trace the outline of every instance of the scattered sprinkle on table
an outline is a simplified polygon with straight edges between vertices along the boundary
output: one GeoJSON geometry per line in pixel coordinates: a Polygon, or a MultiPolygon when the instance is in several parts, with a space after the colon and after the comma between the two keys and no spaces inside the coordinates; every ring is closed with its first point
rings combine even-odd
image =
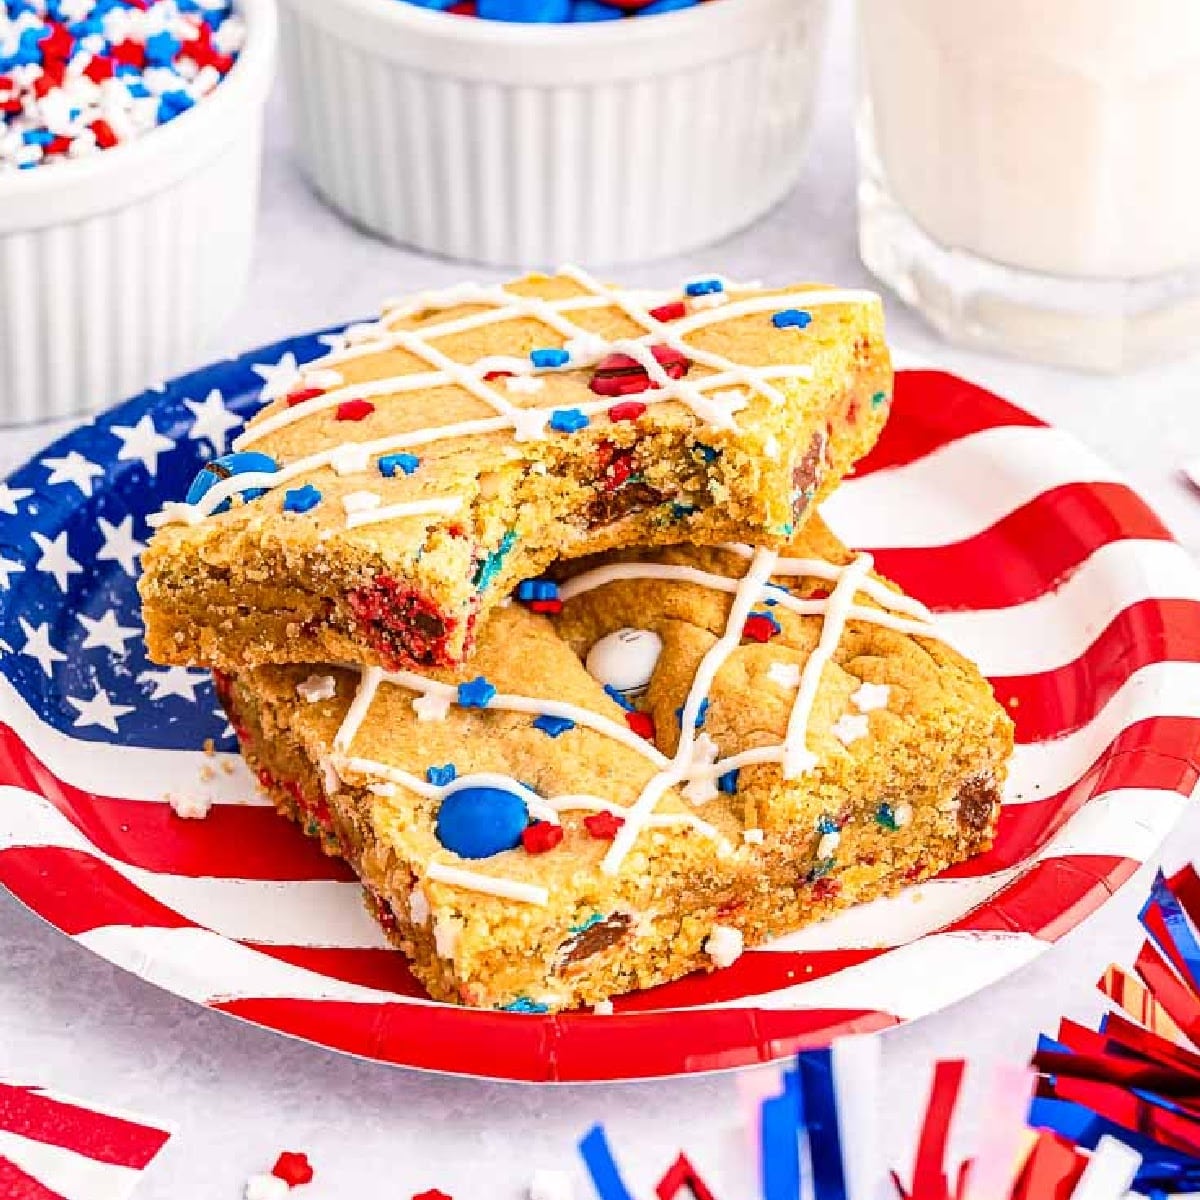
{"type": "Polygon", "coordinates": [[[467,16],[514,23],[575,23],[598,22],[656,15],[696,7],[705,0],[405,0],[415,6],[459,16],[467,16]]]}

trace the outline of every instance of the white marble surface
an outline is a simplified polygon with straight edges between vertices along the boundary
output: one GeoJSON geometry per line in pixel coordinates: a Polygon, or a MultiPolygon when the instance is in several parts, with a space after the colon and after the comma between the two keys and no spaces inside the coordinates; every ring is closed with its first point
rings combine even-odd
{"type": "MultiPolygon", "coordinates": [[[[623,1086],[537,1088],[438,1078],[354,1061],[207,1013],[123,974],[49,930],[7,897],[0,897],[0,1075],[34,1080],[172,1120],[180,1131],[139,1192],[145,1200],[234,1200],[247,1174],[266,1168],[282,1147],[308,1151],[319,1173],[305,1197],[398,1200],[435,1185],[459,1200],[518,1200],[536,1165],[577,1171],[574,1141],[595,1119],[607,1122],[641,1197],[683,1145],[722,1200],[747,1200],[757,1195],[740,1135],[735,1081],[727,1076],[623,1086]]],[[[1200,456],[1200,365],[1194,360],[1119,380],[1085,377],[951,351],[895,304],[889,312],[894,336],[908,347],[976,378],[1073,432],[1123,469],[1189,545],[1200,550],[1200,500],[1176,474],[1181,460],[1200,456]]],[[[313,326],[370,313],[382,294],[458,280],[461,268],[389,248],[349,228],[320,206],[296,173],[277,96],[267,159],[261,232],[252,289],[213,352],[230,352],[313,326]]],[[[1023,1061],[1038,1030],[1051,1028],[1063,1011],[1089,1017],[1098,1007],[1089,986],[1109,960],[1128,954],[1138,941],[1134,915],[1146,888],[1144,871],[1106,909],[1017,976],[935,1018],[890,1033],[884,1039],[888,1136],[904,1145],[932,1057],[965,1053],[1023,1061]]],[[[692,259],[623,273],[634,279],[671,279],[704,268],[780,281],[806,276],[869,284],[855,254],[849,36],[844,10],[836,23],[817,125],[802,182],[783,206],[755,228],[692,259]]],[[[1173,839],[1169,855],[1174,864],[1200,851],[1200,821],[1192,813],[1173,839]]],[[[4,459],[35,448],[40,435],[22,435],[5,442],[4,459]]],[[[591,1196],[579,1174],[578,1197],[591,1196]]]]}

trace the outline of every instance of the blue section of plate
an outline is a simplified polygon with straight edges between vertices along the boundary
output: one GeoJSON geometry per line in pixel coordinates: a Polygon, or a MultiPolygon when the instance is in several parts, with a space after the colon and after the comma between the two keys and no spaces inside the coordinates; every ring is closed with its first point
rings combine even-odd
{"type": "Polygon", "coordinates": [[[71,431],[0,484],[0,671],[44,721],[75,738],[162,749],[198,749],[211,737],[220,749],[236,748],[206,671],[156,666],[145,655],[137,587],[137,555],[151,533],[144,520],[167,500],[180,499],[204,461],[222,452],[259,404],[264,381],[327,353],[333,329],[287,339],[203,368],[136,397],[71,431]]]}

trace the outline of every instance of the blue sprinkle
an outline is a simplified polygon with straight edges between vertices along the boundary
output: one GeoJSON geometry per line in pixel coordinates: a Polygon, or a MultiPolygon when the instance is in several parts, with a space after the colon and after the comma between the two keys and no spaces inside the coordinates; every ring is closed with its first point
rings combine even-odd
{"type": "MultiPolygon", "coordinates": [[[[570,19],[570,0],[479,0],[477,15],[483,19],[531,23],[564,23],[570,19]]],[[[434,7],[442,7],[440,0],[434,7]]]]}
{"type": "Polygon", "coordinates": [[[896,821],[894,810],[890,804],[884,802],[879,805],[875,814],[875,819],[878,824],[887,829],[893,831],[897,830],[899,827],[896,821]]]}
{"type": "Polygon", "coordinates": [[[885,392],[880,391],[872,395],[871,400],[871,404],[873,408],[878,408],[887,402],[887,396],[885,392]]]}
{"type": "Polygon", "coordinates": [[[826,814],[821,816],[817,823],[817,832],[823,835],[840,831],[840,827],[834,818],[826,814]]]}
{"type": "Polygon", "coordinates": [[[195,101],[188,93],[181,90],[177,90],[162,94],[159,101],[158,116],[160,123],[167,123],[188,109],[194,106],[195,101]]]}
{"type": "Polygon", "coordinates": [[[576,0],[571,12],[571,21],[575,23],[617,20],[624,18],[627,14],[621,8],[595,0],[576,0]]]}
{"type": "Polygon", "coordinates": [[[568,718],[545,715],[540,715],[533,722],[534,727],[547,734],[550,738],[555,738],[575,727],[575,722],[568,718]]]}
{"type": "Polygon", "coordinates": [[[509,1004],[502,1006],[501,1011],[526,1014],[544,1014],[549,1012],[549,1007],[545,1004],[531,1000],[527,997],[522,996],[509,1004]]]}
{"type": "Polygon", "coordinates": [[[535,369],[543,370],[559,368],[566,366],[570,359],[570,353],[564,349],[556,348],[543,348],[530,351],[530,360],[535,369]]]}
{"type": "Polygon", "coordinates": [[[624,695],[611,685],[605,684],[604,689],[605,693],[618,704],[621,708],[627,712],[631,712],[636,711],[634,706],[624,695]]]}
{"type": "Polygon", "coordinates": [[[738,789],[739,773],[739,769],[734,769],[720,776],[718,780],[718,787],[721,792],[728,794],[736,794],[738,789]]]}
{"type": "MultiPolygon", "coordinates": [[[[709,706],[709,700],[706,696],[700,703],[697,713],[694,727],[697,729],[703,728],[705,723],[709,706]]],[[[675,710],[675,714],[677,722],[681,723],[683,716],[683,705],[675,710]]]]}
{"type": "Polygon", "coordinates": [[[558,432],[571,433],[576,432],[590,425],[590,418],[577,408],[555,410],[549,421],[550,427],[558,432]]]}
{"type": "Polygon", "coordinates": [[[283,507],[285,512],[306,513],[319,504],[322,498],[322,494],[313,484],[306,484],[300,488],[288,490],[285,494],[283,507]]]}
{"type": "Polygon", "coordinates": [[[22,134],[22,139],[25,144],[46,146],[54,141],[55,135],[48,130],[31,129],[26,131],[22,134]]]}
{"type": "Polygon", "coordinates": [[[805,310],[789,309],[775,313],[772,317],[772,323],[777,329],[794,328],[801,330],[806,329],[812,320],[811,314],[805,310]]]}
{"type": "Polygon", "coordinates": [[[710,464],[720,456],[720,451],[713,447],[706,444],[697,442],[693,448],[696,455],[706,464],[710,464]]]}
{"type": "Polygon", "coordinates": [[[451,762],[441,766],[430,766],[426,772],[426,781],[435,786],[443,787],[453,782],[457,776],[456,767],[451,762]]]}
{"type": "Polygon", "coordinates": [[[697,506],[689,503],[672,502],[671,507],[671,515],[674,520],[683,520],[688,516],[694,514],[697,510],[697,506]]]}
{"type": "Polygon", "coordinates": [[[385,477],[394,477],[399,473],[406,475],[414,473],[418,468],[420,461],[418,456],[408,453],[394,453],[379,457],[378,467],[381,474],[385,477]]]}
{"type": "Polygon", "coordinates": [[[482,675],[471,681],[459,684],[457,691],[457,701],[460,707],[469,708],[486,708],[496,694],[496,688],[482,675]]]}
{"type": "Polygon", "coordinates": [[[481,591],[489,587],[499,573],[504,561],[517,539],[517,533],[513,530],[509,530],[503,535],[498,547],[484,558],[480,563],[473,578],[473,585],[481,591]]]}
{"type": "Polygon", "coordinates": [[[152,35],[146,39],[144,46],[147,64],[151,66],[169,66],[182,47],[181,41],[173,36],[168,32],[164,31],[152,35]]]}
{"type": "Polygon", "coordinates": [[[697,297],[721,292],[725,290],[723,282],[716,278],[705,278],[688,282],[684,289],[686,295],[690,297],[697,297]]]}

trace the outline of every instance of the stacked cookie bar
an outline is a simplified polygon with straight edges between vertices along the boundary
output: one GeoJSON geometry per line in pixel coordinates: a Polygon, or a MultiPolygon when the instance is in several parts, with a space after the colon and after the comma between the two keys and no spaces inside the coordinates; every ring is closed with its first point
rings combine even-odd
{"type": "Polygon", "coordinates": [[[276,806],[355,867],[372,911],[436,1000],[536,1012],[607,1003],[613,996],[735,961],[742,948],[931,875],[989,845],[1013,732],[980,672],[941,641],[926,609],[877,576],[823,526],[815,507],[875,441],[886,418],[892,380],[877,298],[808,284],[775,293],[703,278],[672,294],[613,290],[574,269],[491,288],[465,287],[400,301],[262,408],[228,455],[203,469],[187,496],[160,513],[141,583],[150,652],[161,662],[211,666],[245,754],[276,806]]]}

